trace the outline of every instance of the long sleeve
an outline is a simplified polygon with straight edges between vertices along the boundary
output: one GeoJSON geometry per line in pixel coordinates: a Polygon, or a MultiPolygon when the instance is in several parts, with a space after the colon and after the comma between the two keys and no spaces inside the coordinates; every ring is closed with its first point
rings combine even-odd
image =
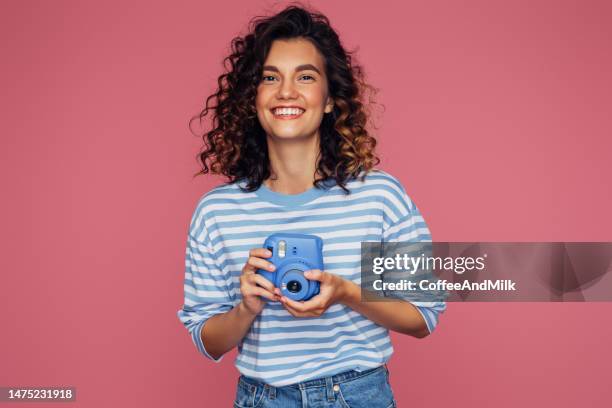
{"type": "Polygon", "coordinates": [[[188,330],[197,349],[200,353],[216,362],[223,358],[215,359],[206,351],[201,338],[202,329],[208,319],[217,314],[224,313],[232,309],[235,304],[235,300],[230,291],[231,277],[223,272],[223,268],[219,263],[208,236],[205,224],[205,218],[201,202],[192,218],[187,239],[185,261],[184,298],[184,305],[178,312],[178,318],[188,330]]]}
{"type": "MultiPolygon", "coordinates": [[[[383,242],[405,243],[418,242],[432,242],[432,238],[428,227],[424,219],[419,210],[414,203],[408,196],[400,183],[397,180],[391,194],[385,198],[384,223],[383,242]]],[[[410,301],[419,311],[422,315],[426,323],[430,334],[436,327],[441,313],[445,311],[447,303],[439,301],[424,302],[418,301],[410,301]]]]}

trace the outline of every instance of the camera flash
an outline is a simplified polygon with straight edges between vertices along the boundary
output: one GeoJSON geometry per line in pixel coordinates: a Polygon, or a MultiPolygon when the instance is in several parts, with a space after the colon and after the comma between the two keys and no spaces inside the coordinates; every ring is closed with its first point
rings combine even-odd
{"type": "Polygon", "coordinates": [[[286,251],[286,242],[283,240],[281,240],[278,244],[278,248],[279,252],[278,254],[280,258],[281,258],[285,257],[286,251]]]}

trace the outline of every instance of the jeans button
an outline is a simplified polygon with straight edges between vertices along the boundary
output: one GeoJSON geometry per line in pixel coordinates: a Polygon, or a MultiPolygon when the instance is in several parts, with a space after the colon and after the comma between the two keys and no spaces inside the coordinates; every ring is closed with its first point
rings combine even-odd
{"type": "Polygon", "coordinates": [[[338,392],[340,389],[339,384],[338,386],[337,384],[333,386],[333,390],[334,392],[338,392]]]}

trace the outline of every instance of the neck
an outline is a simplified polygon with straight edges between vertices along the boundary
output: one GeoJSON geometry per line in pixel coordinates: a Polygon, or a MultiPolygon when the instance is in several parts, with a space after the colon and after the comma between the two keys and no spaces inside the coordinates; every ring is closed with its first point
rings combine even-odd
{"type": "Polygon", "coordinates": [[[313,187],[315,177],[317,157],[320,149],[318,132],[314,137],[307,138],[299,140],[279,140],[268,136],[268,149],[270,164],[271,177],[263,182],[264,184],[273,191],[286,194],[298,194],[304,192],[313,187]]]}

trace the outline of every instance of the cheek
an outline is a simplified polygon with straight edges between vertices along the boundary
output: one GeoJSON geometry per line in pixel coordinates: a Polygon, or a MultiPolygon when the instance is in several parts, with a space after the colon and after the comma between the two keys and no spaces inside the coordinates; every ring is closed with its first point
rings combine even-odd
{"type": "Polygon", "coordinates": [[[261,110],[265,109],[266,102],[268,101],[270,97],[268,94],[270,93],[269,90],[264,87],[260,85],[257,89],[257,91],[255,99],[255,106],[258,111],[261,109],[261,110]]]}
{"type": "Polygon", "coordinates": [[[309,104],[313,107],[323,107],[325,101],[326,95],[325,89],[323,88],[318,88],[314,89],[311,89],[308,93],[307,98],[309,102],[309,104]]]}
{"type": "Polygon", "coordinates": [[[266,101],[268,100],[265,91],[258,90],[257,94],[255,98],[255,108],[257,117],[260,125],[266,131],[270,131],[270,127],[268,122],[270,121],[266,114],[267,108],[266,101]]]}
{"type": "Polygon", "coordinates": [[[262,109],[263,109],[263,98],[260,92],[258,92],[255,99],[255,106],[258,112],[262,109]]]}

